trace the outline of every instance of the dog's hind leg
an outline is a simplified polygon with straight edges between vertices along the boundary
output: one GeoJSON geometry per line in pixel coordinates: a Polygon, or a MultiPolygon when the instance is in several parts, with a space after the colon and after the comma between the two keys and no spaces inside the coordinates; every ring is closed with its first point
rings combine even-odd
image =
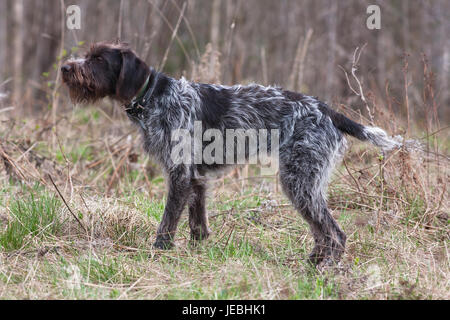
{"type": "Polygon", "coordinates": [[[173,246],[173,241],[181,214],[192,191],[192,185],[189,173],[188,172],[188,167],[180,166],[171,170],[168,176],[168,187],[169,187],[166,204],[161,222],[157,231],[157,237],[153,247],[160,249],[168,249],[173,246]]]}
{"type": "Polygon", "coordinates": [[[318,265],[331,264],[339,261],[345,248],[346,236],[331,215],[326,205],[326,189],[329,175],[339,155],[339,149],[343,147],[343,139],[340,134],[330,131],[326,125],[322,128],[308,123],[304,123],[300,126],[306,129],[296,132],[289,142],[280,149],[280,180],[283,190],[295,207],[309,224],[315,241],[315,246],[309,258],[312,263],[318,265]]]}
{"type": "Polygon", "coordinates": [[[195,241],[207,239],[210,233],[210,230],[208,226],[208,219],[206,210],[205,205],[205,197],[206,187],[204,183],[195,179],[193,182],[192,195],[191,203],[189,205],[189,224],[191,232],[191,240],[195,241]]]}

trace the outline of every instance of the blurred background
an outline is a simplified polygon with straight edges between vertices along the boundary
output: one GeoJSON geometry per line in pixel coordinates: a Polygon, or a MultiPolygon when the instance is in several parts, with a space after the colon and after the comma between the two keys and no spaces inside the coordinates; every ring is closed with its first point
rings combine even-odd
{"type": "MultiPolygon", "coordinates": [[[[344,70],[348,72],[353,85],[357,87],[351,76],[351,63],[355,49],[365,46],[359,61],[357,74],[370,99],[372,93],[383,106],[404,117],[409,108],[410,117],[419,124],[424,118],[424,105],[430,93],[424,94],[427,80],[432,86],[438,117],[448,123],[450,95],[449,91],[450,45],[450,2],[445,0],[421,1],[400,1],[262,0],[97,0],[0,0],[0,89],[3,107],[14,106],[13,114],[35,114],[52,107],[56,99],[64,98],[66,94],[59,86],[57,68],[60,61],[84,51],[94,41],[121,39],[126,42],[150,65],[159,67],[166,54],[163,70],[174,78],[183,75],[188,79],[227,84],[255,82],[278,85],[318,97],[332,104],[343,103],[365,114],[365,103],[350,89],[344,70]],[[370,30],[366,27],[367,7],[371,4],[379,4],[381,11],[381,30],[370,30]],[[81,10],[81,30],[69,30],[66,26],[66,7],[77,4],[81,10]]],[[[60,103],[59,108],[71,107],[68,103],[60,103]]]]}

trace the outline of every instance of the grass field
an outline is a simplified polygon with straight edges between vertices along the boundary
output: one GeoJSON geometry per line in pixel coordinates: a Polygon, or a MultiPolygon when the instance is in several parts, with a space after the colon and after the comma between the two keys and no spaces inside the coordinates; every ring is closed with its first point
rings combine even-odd
{"type": "Polygon", "coordinates": [[[343,163],[335,172],[329,188],[329,204],[333,214],[348,236],[346,252],[339,266],[320,271],[308,265],[305,261],[313,243],[307,226],[280,191],[275,177],[258,177],[258,167],[250,167],[212,180],[209,190],[208,209],[213,235],[195,248],[189,244],[189,230],[186,213],[182,218],[177,235],[175,248],[166,252],[151,247],[164,208],[165,186],[160,170],[143,155],[137,132],[121,114],[112,115],[101,108],[77,108],[61,117],[54,131],[46,120],[0,118],[0,298],[6,299],[450,299],[449,210],[447,183],[449,178],[448,141],[444,131],[429,138],[428,152],[399,151],[384,159],[374,147],[349,139],[350,146],[343,163]]]}

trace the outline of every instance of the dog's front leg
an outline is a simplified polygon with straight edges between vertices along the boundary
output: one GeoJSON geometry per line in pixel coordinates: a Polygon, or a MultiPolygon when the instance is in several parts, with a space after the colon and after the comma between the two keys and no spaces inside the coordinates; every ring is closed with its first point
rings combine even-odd
{"type": "Polygon", "coordinates": [[[195,244],[195,241],[207,239],[211,232],[208,226],[208,217],[206,212],[205,203],[205,195],[206,187],[203,182],[194,180],[192,190],[193,195],[192,198],[192,202],[189,206],[189,222],[191,233],[191,239],[195,244]]]}
{"type": "Polygon", "coordinates": [[[154,248],[165,249],[170,249],[173,245],[173,241],[181,214],[192,191],[190,179],[186,173],[185,168],[177,168],[169,174],[168,185],[169,187],[167,200],[162,220],[158,228],[156,240],[154,244],[154,248]]]}

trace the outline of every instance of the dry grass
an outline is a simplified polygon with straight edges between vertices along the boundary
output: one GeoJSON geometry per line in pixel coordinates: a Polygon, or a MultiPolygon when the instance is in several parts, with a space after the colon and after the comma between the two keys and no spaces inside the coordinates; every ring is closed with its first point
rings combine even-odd
{"type": "Polygon", "coordinates": [[[336,172],[329,189],[329,202],[335,216],[348,235],[348,248],[340,266],[321,274],[304,263],[312,242],[307,226],[277,190],[275,178],[258,178],[256,168],[250,167],[250,177],[244,182],[226,176],[213,182],[208,206],[213,236],[198,248],[188,246],[188,228],[186,215],[181,222],[175,250],[160,251],[150,248],[164,205],[165,184],[158,170],[141,154],[136,134],[122,118],[112,120],[94,108],[76,109],[60,122],[58,134],[47,129],[41,120],[18,121],[12,129],[1,131],[0,198],[0,298],[182,298],[295,299],[426,298],[440,299],[449,298],[449,244],[447,183],[449,174],[448,158],[403,151],[382,160],[374,148],[355,142],[343,164],[336,172]],[[43,208],[56,213],[48,219],[40,218],[30,222],[34,212],[43,208]],[[53,178],[71,210],[82,224],[83,228],[66,207],[48,178],[48,173],[53,178]],[[52,145],[53,136],[58,143],[52,145]]]}

